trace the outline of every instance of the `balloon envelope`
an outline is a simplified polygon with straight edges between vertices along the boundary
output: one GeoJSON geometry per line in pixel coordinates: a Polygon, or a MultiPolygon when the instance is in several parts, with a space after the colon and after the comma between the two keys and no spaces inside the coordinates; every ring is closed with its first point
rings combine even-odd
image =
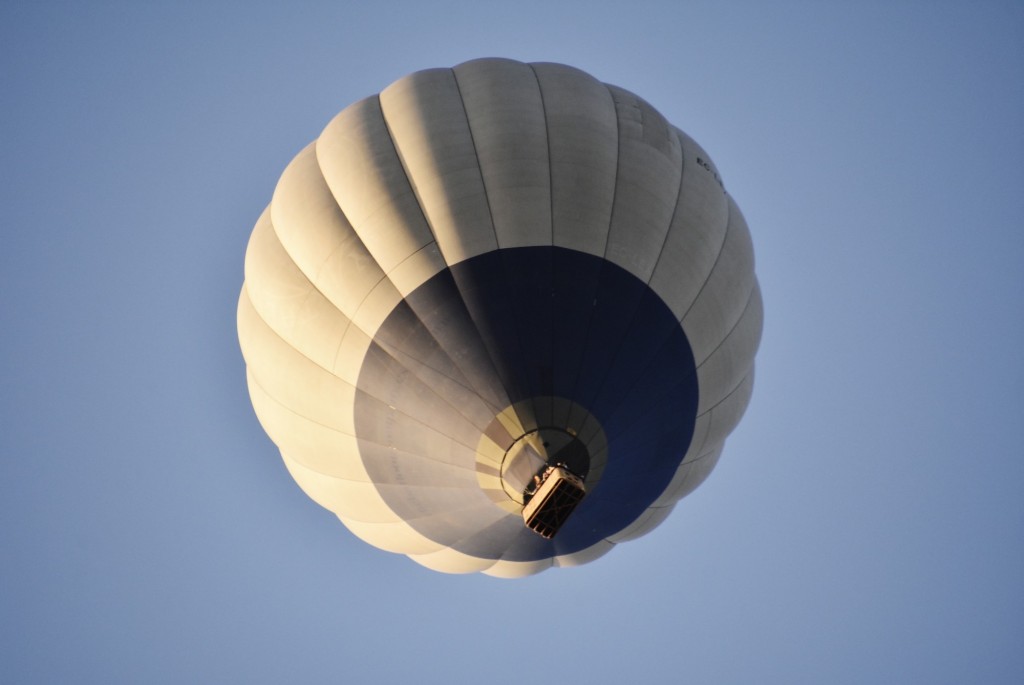
{"type": "Polygon", "coordinates": [[[299,486],[365,541],[440,571],[516,576],[592,561],[618,543],[649,532],[709,474],[749,401],[763,312],[747,226],[706,151],[639,97],[565,65],[488,59],[414,73],[342,111],[288,166],[250,238],[237,322],[254,410],[299,486]],[[547,540],[525,526],[522,514],[534,476],[559,463],[584,482],[586,494],[554,536],[547,540]]]}

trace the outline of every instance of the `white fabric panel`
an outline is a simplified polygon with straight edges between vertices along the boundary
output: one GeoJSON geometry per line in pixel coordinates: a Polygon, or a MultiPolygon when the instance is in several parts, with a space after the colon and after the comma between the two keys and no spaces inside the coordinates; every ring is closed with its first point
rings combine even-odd
{"type": "Polygon", "coordinates": [[[589,547],[576,553],[559,555],[554,558],[554,565],[558,567],[570,567],[577,566],[589,563],[606,554],[614,548],[615,544],[607,540],[602,540],[589,547]]]}
{"type": "Polygon", "coordinates": [[[385,273],[431,242],[433,237],[399,158],[382,114],[378,97],[374,96],[347,107],[329,123],[316,142],[316,156],[325,180],[340,207],[367,249],[385,273]]]}
{"type": "MultiPolygon", "coordinates": [[[[474,533],[508,517],[507,513],[495,507],[481,493],[480,504],[462,509],[444,509],[443,502],[445,495],[444,491],[452,488],[416,488],[416,492],[404,494],[415,496],[442,498],[441,508],[434,506],[441,512],[420,517],[406,518],[400,524],[372,525],[347,519],[342,520],[354,533],[364,539],[380,540],[384,549],[410,555],[432,555],[441,554],[446,558],[450,557],[450,546],[433,541],[428,538],[421,540],[424,536],[413,528],[413,523],[423,529],[437,529],[436,522],[447,522],[458,526],[457,520],[474,522],[474,533]]],[[[386,492],[388,486],[378,485],[377,492],[386,492]]],[[[463,553],[457,553],[459,558],[470,556],[463,553]]],[[[488,564],[495,563],[491,559],[488,564]]]]}
{"type": "Polygon", "coordinates": [[[369,483],[371,479],[364,468],[358,450],[358,443],[354,436],[320,424],[287,408],[267,393],[248,372],[247,377],[248,387],[254,410],[263,428],[276,445],[287,450],[291,458],[310,469],[338,478],[369,483]]]}
{"type": "Polygon", "coordinates": [[[540,63],[532,65],[539,82],[545,109],[550,154],[553,232],[555,245],[599,256],[604,255],[614,195],[618,151],[617,147],[617,117],[611,95],[607,87],[582,71],[564,65],[540,63]]]}
{"type": "MultiPolygon", "coordinates": [[[[383,444],[361,436],[357,440],[362,454],[378,459],[381,455],[381,447],[387,448],[394,460],[403,462],[406,468],[402,474],[389,480],[385,477],[377,477],[374,481],[381,492],[385,494],[385,488],[399,485],[414,488],[433,488],[437,491],[468,488],[476,491],[478,484],[477,472],[474,464],[454,463],[437,459],[428,454],[403,450],[396,446],[383,444]]],[[[473,506],[486,505],[485,497],[481,495],[473,506]]],[[[502,514],[498,512],[492,512],[496,518],[501,518],[502,514]]],[[[450,497],[452,493],[448,492],[443,496],[450,497]]]]}
{"type": "Polygon", "coordinates": [[[283,247],[297,266],[325,297],[350,319],[366,295],[384,278],[384,274],[338,206],[324,179],[318,162],[314,143],[308,146],[288,165],[276,187],[270,209],[274,229],[283,247]]]}
{"type": "Polygon", "coordinates": [[[652,506],[647,509],[632,523],[621,531],[613,535],[609,536],[608,540],[616,544],[636,539],[650,532],[668,518],[674,507],[674,503],[664,506],[652,506]]]}
{"type": "Polygon", "coordinates": [[[373,484],[336,478],[307,468],[295,460],[282,450],[281,454],[288,471],[296,482],[309,497],[325,508],[346,519],[377,523],[398,522],[402,519],[390,509],[380,496],[373,484]]]}
{"type": "Polygon", "coordinates": [[[350,323],[348,318],[323,296],[298,268],[281,245],[270,221],[270,212],[263,214],[253,230],[246,253],[245,266],[246,280],[245,291],[253,307],[270,328],[301,353],[325,369],[333,368],[338,346],[350,323]]]}
{"type": "Polygon", "coordinates": [[[483,559],[467,555],[450,548],[444,548],[436,552],[424,554],[408,554],[409,558],[421,565],[436,571],[455,574],[461,574],[485,571],[496,563],[493,559],[483,559]]]}
{"type": "Polygon", "coordinates": [[[703,413],[717,404],[737,387],[753,366],[754,355],[759,344],[763,323],[763,312],[759,286],[755,282],[748,303],[739,321],[724,340],[697,370],[700,393],[698,413],[703,413]]]}
{"type": "Polygon", "coordinates": [[[238,328],[241,347],[249,371],[257,383],[278,402],[296,413],[334,429],[354,435],[352,411],[355,388],[304,356],[283,340],[269,327],[252,307],[244,288],[238,305],[238,328]]]}
{"type": "Polygon", "coordinates": [[[688,136],[680,130],[674,129],[681,146],[683,161],[680,191],[670,230],[649,283],[679,320],[684,317],[710,274],[724,243],[729,213],[727,196],[713,173],[699,162],[709,162],[706,153],[688,136]]]}
{"type": "Polygon", "coordinates": [[[449,68],[419,71],[396,82],[380,93],[380,104],[398,154],[446,262],[451,265],[498,247],[472,136],[454,73],[449,68]]]}
{"type": "Polygon", "coordinates": [[[654,108],[633,94],[613,86],[608,86],[616,105],[618,121],[618,168],[610,229],[605,257],[643,281],[648,282],[664,245],[681,190],[682,152],[680,142],[674,130],[654,108]]]}
{"type": "Polygon", "coordinates": [[[459,64],[454,70],[474,141],[498,244],[502,248],[552,244],[550,180],[547,137],[544,107],[536,77],[531,66],[513,60],[489,58],[459,64]]]}
{"type": "Polygon", "coordinates": [[[388,552],[403,554],[428,554],[444,548],[444,546],[420,534],[403,521],[391,523],[368,523],[349,519],[339,516],[339,520],[358,538],[378,548],[388,552]]]}
{"type": "Polygon", "coordinates": [[[729,197],[729,220],[724,244],[711,273],[683,320],[682,324],[693,350],[695,361],[699,367],[720,344],[739,319],[746,308],[751,291],[755,284],[753,248],[748,228],[740,210],[729,197]]]}
{"type": "Polygon", "coordinates": [[[368,349],[372,341],[371,337],[363,331],[356,325],[350,325],[343,336],[336,355],[334,365],[332,370],[334,374],[355,386],[358,382],[359,373],[368,349]]]}
{"type": "Polygon", "coordinates": [[[500,560],[482,573],[489,576],[508,579],[525,577],[539,573],[552,567],[554,563],[553,557],[531,562],[520,562],[500,560]]]}
{"type": "Polygon", "coordinates": [[[430,243],[400,263],[388,274],[388,278],[397,290],[403,297],[407,296],[421,285],[446,267],[445,261],[436,242],[430,243]]]}
{"type": "Polygon", "coordinates": [[[390,279],[385,279],[377,284],[366,297],[352,317],[353,323],[362,331],[371,336],[375,335],[380,326],[401,301],[403,297],[390,279]]]}
{"type": "MultiPolygon", "coordinates": [[[[429,387],[437,389],[441,396],[452,399],[446,400],[461,414],[482,433],[498,412],[498,407],[491,405],[471,388],[431,366],[431,359],[415,359],[387,345],[381,345],[383,349],[406,368],[413,375],[429,387]]],[[[504,456],[504,448],[501,448],[499,460],[504,456]]],[[[482,448],[478,444],[477,451],[482,448]]]]}

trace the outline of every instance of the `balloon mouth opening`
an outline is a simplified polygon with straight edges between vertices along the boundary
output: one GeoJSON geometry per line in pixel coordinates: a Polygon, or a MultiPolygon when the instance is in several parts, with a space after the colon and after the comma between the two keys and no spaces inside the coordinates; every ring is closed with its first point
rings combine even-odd
{"type": "Polygon", "coordinates": [[[519,505],[523,505],[540,485],[548,471],[555,467],[562,467],[585,482],[591,466],[590,454],[586,446],[573,431],[555,427],[542,427],[525,433],[517,438],[505,453],[500,470],[501,485],[507,496],[519,505]]]}
{"type": "Polygon", "coordinates": [[[485,496],[498,507],[513,515],[521,515],[529,499],[527,488],[536,487],[535,475],[543,481],[547,468],[560,466],[585,484],[587,493],[593,493],[601,481],[608,462],[608,443],[600,422],[584,406],[561,397],[535,397],[509,405],[499,412],[481,434],[477,447],[476,472],[477,482],[485,496]],[[538,416],[544,416],[545,420],[537,421],[538,416]]]}

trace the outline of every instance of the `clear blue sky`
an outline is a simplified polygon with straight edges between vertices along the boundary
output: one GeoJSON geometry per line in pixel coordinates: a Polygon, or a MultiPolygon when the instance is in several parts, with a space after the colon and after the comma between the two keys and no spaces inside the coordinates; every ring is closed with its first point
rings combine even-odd
{"type": "Polygon", "coordinates": [[[279,3],[7,3],[0,14],[0,683],[366,682],[511,683],[544,673],[579,682],[796,683],[1019,683],[1024,681],[1024,9],[1020,2],[729,2],[279,3]],[[286,163],[342,108],[412,71],[482,56],[565,62],[640,94],[710,151],[751,226],[767,316],[753,401],[712,477],[655,532],[585,567],[514,581],[437,574],[361,543],[295,486],[250,409],[233,319],[246,240],[286,163]]]}

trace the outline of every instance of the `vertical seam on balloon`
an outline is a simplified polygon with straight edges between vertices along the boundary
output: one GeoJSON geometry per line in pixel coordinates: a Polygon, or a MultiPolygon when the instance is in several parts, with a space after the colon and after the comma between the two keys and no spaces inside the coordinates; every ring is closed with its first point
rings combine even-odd
{"type": "MultiPolygon", "coordinates": [[[[291,262],[298,271],[305,279],[312,289],[309,294],[315,291],[337,311],[348,320],[344,329],[341,333],[334,352],[331,368],[326,368],[299,350],[275,328],[268,323],[253,303],[253,308],[270,330],[274,331],[283,341],[294,349],[300,354],[330,374],[344,381],[336,372],[338,357],[343,346],[346,337],[350,328],[354,327],[365,335],[369,340],[373,341],[374,336],[362,326],[355,321],[356,315],[373,292],[386,280],[391,282],[386,273],[376,281],[363,297],[350,314],[344,311],[320,289],[317,284],[317,280],[325,267],[326,263],[319,266],[315,275],[312,278],[296,261],[293,254],[288,250],[285,242],[281,240],[280,235],[270,213],[268,213],[267,219],[278,243],[291,262]]],[[[441,375],[445,376],[455,383],[465,388],[477,396],[484,406],[490,407],[490,405],[480,394],[478,390],[472,387],[467,387],[441,370],[433,367],[419,359],[415,360],[441,375]]],[[[429,386],[429,384],[399,359],[382,346],[377,345],[387,354],[404,368],[408,370],[419,380],[429,386]]],[[[472,425],[476,425],[461,412],[460,409],[451,403],[446,401],[447,404],[452,407],[472,425]]],[[[417,254],[428,247],[428,245],[415,252],[397,265],[395,268],[397,268],[417,254]]],[[[331,196],[339,212],[344,216],[344,213],[340,206],[337,206],[337,200],[331,192],[331,196]]],[[[437,344],[438,349],[444,351],[443,347],[437,339],[431,334],[437,344]]],[[[314,155],[318,169],[322,175],[322,169],[319,164],[318,158],[314,155]]],[[[455,361],[445,352],[448,359],[452,361],[453,366],[459,368],[455,361]]],[[[357,238],[359,237],[353,227],[353,232],[357,238]]],[[[330,190],[325,181],[325,186],[330,193],[330,190]]],[[[341,247],[339,246],[334,249],[331,254],[341,247]]]]}
{"type": "MultiPolygon", "coordinates": [[[[605,236],[605,244],[597,274],[594,304],[596,305],[596,296],[599,291],[607,261],[607,251],[611,227],[615,214],[615,205],[617,197],[621,141],[621,124],[617,107],[613,93],[607,84],[601,83],[608,95],[615,116],[616,126],[616,146],[615,179],[612,186],[612,201],[609,216],[608,226],[605,236]]],[[[581,363],[577,370],[576,378],[573,384],[572,400],[578,403],[584,404],[578,394],[578,389],[580,377],[583,372],[582,363],[586,357],[586,350],[580,358],[581,363]]],[[[592,306],[589,315],[584,339],[588,341],[588,346],[591,339],[590,332],[593,325],[593,320],[596,306],[592,306]]],[[[594,398],[588,398],[591,402],[594,398]]]]}
{"type": "MultiPolygon", "coordinates": [[[[545,141],[548,170],[548,188],[549,210],[548,214],[549,228],[549,245],[554,247],[554,222],[553,199],[554,195],[550,134],[545,98],[538,74],[533,64],[528,64],[535,81],[541,105],[541,110],[544,122],[545,141]]],[[[549,305],[548,312],[549,316],[548,331],[552,365],[554,365],[555,349],[553,310],[549,305]]],[[[563,421],[556,421],[554,397],[554,379],[552,373],[552,395],[551,424],[564,423],[568,425],[569,419],[572,413],[571,406],[563,421]]],[[[555,278],[554,254],[552,250],[549,261],[550,269],[548,281],[552,289],[553,297],[555,278]]]]}
{"type": "MultiPolygon", "coordinates": [[[[349,382],[337,374],[336,369],[338,356],[350,328],[354,328],[362,333],[373,343],[374,337],[355,321],[355,317],[349,315],[343,311],[318,287],[316,283],[299,265],[281,240],[271,217],[268,214],[268,221],[279,244],[293,265],[308,283],[312,290],[317,292],[343,316],[347,319],[345,329],[341,334],[333,356],[332,368],[326,368],[300,350],[264,318],[262,314],[249,297],[254,312],[273,333],[297,353],[339,380],[359,390],[358,385],[349,382]]],[[[491,405],[482,395],[479,390],[471,386],[467,387],[451,376],[419,359],[412,355],[408,355],[414,360],[435,372],[447,378],[476,396],[483,406],[493,411],[491,405]]],[[[397,363],[425,386],[432,389],[432,385],[395,355],[382,344],[377,344],[378,348],[397,363]]],[[[468,423],[476,428],[476,423],[462,411],[461,407],[454,404],[444,396],[438,393],[434,393],[442,402],[450,407],[468,423]]],[[[456,369],[460,366],[455,362],[428,328],[424,327],[427,332],[456,369]]],[[[388,280],[386,276],[377,281],[357,306],[353,316],[358,311],[369,296],[384,280],[388,280]]],[[[385,399],[360,391],[379,401],[387,403],[385,399]]],[[[422,422],[405,412],[395,410],[415,421],[422,422]]],[[[368,347],[360,364],[360,369],[370,348],[368,347]]],[[[408,258],[412,258],[416,254],[429,247],[429,245],[422,248],[408,258]]],[[[465,445],[471,450],[475,452],[475,447],[465,445]]],[[[402,260],[396,268],[406,261],[402,260]]],[[[355,406],[353,402],[353,413],[355,406]]]]}
{"type": "Polygon", "coordinates": [[[679,130],[673,126],[676,139],[679,143],[680,147],[680,179],[675,202],[669,224],[658,253],[658,256],[647,279],[647,283],[649,286],[660,263],[670,236],[674,225],[682,195],[684,176],[687,170],[686,160],[682,140],[679,134],[679,130]]]}
{"type": "MultiPolygon", "coordinates": [[[[661,250],[655,264],[645,284],[649,287],[650,281],[653,277],[654,270],[657,266],[657,261],[660,261],[661,254],[668,239],[677,212],[679,201],[682,191],[682,178],[684,159],[682,152],[682,146],[680,140],[680,179],[677,191],[676,201],[673,207],[673,211],[668,224],[662,244],[661,250]]],[[[623,327],[623,331],[630,331],[636,318],[641,303],[638,301],[637,306],[632,309],[628,322],[623,327]]],[[[611,357],[613,363],[618,357],[626,338],[625,334],[619,340],[615,351],[611,357]]],[[[669,331],[662,342],[657,348],[651,359],[653,359],[669,341],[671,337],[671,331],[669,331]]],[[[597,392],[594,397],[599,397],[603,391],[608,377],[607,371],[599,384],[597,392]]],[[[660,302],[664,303],[660,296],[652,290],[652,294],[657,297],[660,302]]],[[[643,368],[644,373],[651,363],[648,359],[648,365],[643,368]]],[[[637,380],[644,375],[641,372],[635,380],[637,380]]],[[[635,386],[635,382],[630,386],[630,390],[635,386]]],[[[627,270],[623,269],[627,273],[634,275],[627,270]]]]}
{"type": "MultiPolygon", "coordinates": [[[[354,325],[365,335],[372,340],[373,336],[357,324],[355,324],[355,314],[359,312],[371,294],[379,287],[382,282],[386,280],[390,281],[388,274],[384,272],[376,258],[369,251],[355,227],[355,225],[348,217],[339,203],[337,198],[326,179],[323,168],[320,162],[319,147],[320,138],[318,137],[314,144],[314,156],[321,179],[331,195],[338,210],[352,229],[356,237],[367,252],[381,270],[382,277],[373,284],[367,291],[354,309],[351,316],[344,312],[338,307],[338,311],[345,315],[349,320],[349,326],[354,325]]],[[[295,261],[290,252],[289,256],[299,269],[316,289],[333,305],[335,304],[331,299],[327,297],[305,271],[304,272],[295,261]]],[[[347,336],[348,326],[343,334],[336,349],[332,366],[336,367],[338,358],[345,335],[347,336]]],[[[379,95],[371,96],[376,99],[378,112],[379,110],[383,121],[383,113],[379,95]]],[[[287,253],[284,242],[279,240],[287,253]]],[[[316,275],[319,276],[319,268],[316,275]]],[[[277,234],[276,226],[275,228],[275,234],[277,234]]],[[[332,369],[330,373],[335,373],[332,369]]],[[[390,130],[388,134],[390,139],[390,130]]],[[[272,226],[274,221],[271,221],[272,226]]]]}
{"type": "Polygon", "coordinates": [[[744,302],[744,306],[736,320],[733,322],[728,331],[709,353],[696,365],[698,371],[726,342],[743,321],[749,309],[754,298],[754,294],[757,285],[756,276],[751,279],[751,283],[744,302]]]}
{"type": "Polygon", "coordinates": [[[495,224],[488,191],[486,179],[484,177],[478,149],[476,143],[472,123],[470,119],[455,70],[451,67],[450,71],[462,109],[474,154],[476,161],[476,165],[487,208],[494,237],[496,249],[501,249],[495,224]]]}
{"type": "Polygon", "coordinates": [[[726,205],[726,228],[723,234],[723,238],[711,268],[708,272],[700,288],[679,320],[680,324],[689,314],[705,289],[715,271],[724,252],[724,248],[730,232],[731,216],[731,205],[727,200],[726,205]]]}
{"type": "MultiPolygon", "coordinates": [[[[450,70],[463,111],[472,146],[483,191],[489,214],[496,247],[494,251],[499,252],[503,249],[500,243],[485,179],[468,112],[454,68],[450,70]]],[[[480,325],[467,305],[465,310],[477,331],[482,347],[486,351],[497,378],[501,379],[498,362],[495,356],[495,351],[489,347],[480,331],[480,325]]],[[[453,272],[453,281],[460,294],[464,303],[465,301],[464,293],[459,281],[453,272]]],[[[518,347],[522,351],[522,338],[517,328],[516,338],[518,347]]],[[[508,396],[508,387],[503,387],[509,405],[514,405],[512,398],[508,396]]],[[[507,268],[499,253],[499,261],[507,274],[507,268]]],[[[496,410],[501,411],[500,407],[496,410]]]]}
{"type": "MultiPolygon", "coordinates": [[[[351,438],[357,442],[363,442],[389,449],[393,446],[356,435],[336,427],[325,424],[297,411],[283,402],[262,383],[252,368],[247,365],[247,372],[252,381],[264,394],[269,400],[286,412],[325,429],[351,438]]],[[[290,454],[289,458],[309,469],[328,477],[349,482],[374,485],[372,478],[367,472],[367,480],[356,480],[322,472],[311,465],[290,454]]],[[[438,463],[456,470],[465,471],[467,475],[471,474],[475,476],[476,470],[467,468],[451,462],[440,462],[412,453],[403,451],[403,453],[415,458],[438,463]]],[[[361,454],[358,450],[352,458],[358,460],[361,467],[366,470],[361,454]]],[[[275,445],[284,454],[283,449],[275,441],[275,445]]],[[[409,417],[415,421],[414,417],[409,417]]]]}
{"type": "MultiPolygon", "coordinates": [[[[344,340],[347,335],[350,328],[354,325],[368,337],[372,337],[354,322],[354,317],[344,311],[330,298],[320,289],[315,279],[318,278],[326,262],[318,267],[315,275],[311,277],[299,264],[282,239],[272,218],[272,213],[268,213],[268,219],[276,239],[281,248],[295,267],[302,275],[310,285],[314,291],[318,292],[333,308],[348,320],[343,331],[341,331],[332,359],[332,365],[330,369],[325,369],[329,373],[340,378],[336,372],[338,357],[344,340]]],[[[386,279],[386,275],[384,275],[374,283],[356,306],[352,313],[353,315],[358,312],[362,305],[373,291],[386,279]]],[[[314,158],[316,162],[317,168],[323,178],[323,171],[314,147],[314,158]]],[[[277,332],[263,317],[253,302],[253,308],[268,327],[277,332]]],[[[337,201],[332,192],[331,196],[339,212],[344,216],[344,213],[337,204],[337,201]]],[[[270,206],[273,207],[273,199],[270,206]]],[[[328,192],[331,193],[328,185],[328,192]]]]}
{"type": "Polygon", "coordinates": [[[621,159],[622,140],[621,119],[619,115],[618,106],[614,94],[608,84],[602,84],[608,92],[612,102],[612,107],[615,114],[617,142],[616,147],[615,179],[613,185],[613,189],[612,200],[607,230],[605,234],[605,242],[602,254],[602,259],[606,262],[608,258],[607,254],[610,241],[610,234],[615,217],[615,213],[618,197],[620,165],[621,159]]]}
{"type": "MultiPolygon", "coordinates": [[[[422,325],[424,329],[430,337],[436,344],[436,348],[441,351],[444,355],[468,382],[468,386],[439,369],[425,362],[414,355],[410,354],[408,356],[426,367],[451,380],[455,383],[474,393],[483,404],[494,411],[498,411],[499,407],[493,407],[489,401],[484,397],[485,393],[473,385],[471,378],[473,374],[469,373],[452,357],[418,310],[407,297],[403,297],[399,304],[405,304],[422,325]]],[[[421,248],[394,267],[397,269],[408,260],[413,258],[422,251],[430,248],[430,244],[421,248]]],[[[373,343],[377,334],[371,335],[360,327],[360,331],[361,329],[373,343]]],[[[398,359],[388,353],[404,368],[412,372],[412,370],[398,359]]],[[[507,396],[503,398],[499,397],[499,404],[508,400],[507,396]]],[[[384,345],[378,342],[378,346],[384,349],[384,345]]],[[[489,359],[493,367],[493,359],[489,359]]],[[[450,271],[446,264],[446,270],[450,271]]],[[[388,317],[384,317],[386,322],[388,317]]],[[[420,377],[414,373],[418,379],[420,377]]],[[[390,316],[391,312],[387,315],[390,316]]]]}
{"type": "MultiPolygon", "coordinates": [[[[497,252],[499,261],[507,274],[507,267],[500,253],[502,248],[498,240],[498,236],[490,203],[485,180],[483,176],[479,155],[473,134],[472,127],[455,71],[451,68],[450,70],[462,108],[477,164],[480,179],[488,209],[497,252]]],[[[501,381],[502,389],[505,393],[510,406],[515,404],[508,395],[508,389],[505,385],[498,363],[499,359],[496,355],[496,350],[491,349],[481,332],[480,323],[474,316],[469,307],[465,305],[465,298],[461,283],[452,271],[453,281],[461,296],[466,313],[476,329],[483,349],[486,353],[497,378],[501,381]]],[[[523,349],[521,333],[517,329],[516,336],[516,344],[520,351],[523,349]]]]}
{"type": "Polygon", "coordinates": [[[530,68],[536,82],[538,93],[540,98],[545,127],[545,140],[547,153],[548,171],[549,215],[549,223],[550,245],[554,246],[554,200],[553,177],[550,132],[546,103],[542,86],[534,64],[526,65],[530,68]]]}
{"type": "MultiPolygon", "coordinates": [[[[445,259],[446,266],[451,274],[453,283],[459,292],[462,305],[468,319],[474,325],[481,348],[485,353],[496,378],[500,382],[501,390],[505,397],[506,406],[513,403],[503,379],[495,352],[487,343],[481,331],[480,322],[474,317],[473,313],[467,305],[464,291],[460,282],[447,259],[445,259]]],[[[480,180],[484,193],[495,241],[496,251],[500,251],[501,247],[499,243],[486,185],[468,113],[454,69],[449,69],[464,115],[475,157],[480,180]]],[[[517,344],[521,345],[521,339],[517,334],[517,344]]],[[[501,411],[501,407],[497,407],[494,412],[501,411]]]]}
{"type": "Polygon", "coordinates": [[[388,122],[388,118],[383,106],[383,102],[378,93],[377,98],[379,112],[390,142],[401,167],[408,186],[412,192],[415,199],[417,208],[429,232],[434,243],[438,244],[440,250],[440,244],[437,239],[437,234],[424,209],[421,197],[417,188],[411,177],[407,164],[392,130],[388,122]]]}
{"type": "MultiPolygon", "coordinates": [[[[315,288],[329,302],[340,312],[348,316],[324,293],[315,284],[318,279],[332,257],[342,246],[342,242],[336,246],[324,257],[322,262],[317,266],[312,277],[303,269],[297,263],[294,255],[288,248],[284,240],[281,239],[281,234],[273,220],[273,211],[274,201],[273,196],[268,207],[268,220],[279,243],[291,261],[315,288]]],[[[352,229],[354,234],[362,245],[362,240],[355,230],[347,216],[338,203],[338,201],[329,185],[326,181],[319,157],[318,150],[318,145],[319,137],[310,144],[313,150],[313,158],[321,181],[332,201],[334,206],[345,221],[352,229]]],[[[365,300],[381,282],[388,277],[381,268],[381,278],[376,281],[363,298],[355,307],[354,311],[358,311],[365,300]]],[[[298,155],[286,168],[284,173],[286,174],[299,157],[298,155]]],[[[373,257],[367,249],[367,254],[373,257]]],[[[337,359],[337,350],[334,358],[337,359]]],[[[308,145],[303,152],[310,147],[308,145]]],[[[274,195],[276,195],[276,186],[275,191],[274,195]]]]}
{"type": "MultiPolygon", "coordinates": [[[[378,94],[379,111],[390,141],[401,166],[407,182],[416,200],[417,207],[432,236],[434,244],[436,244],[441,255],[442,259],[445,263],[445,267],[450,273],[451,267],[447,259],[444,255],[440,242],[438,242],[436,232],[425,212],[423,206],[421,199],[415,185],[412,180],[407,166],[399,145],[388,123],[386,114],[382,103],[378,94]]],[[[490,350],[481,338],[481,343],[482,347],[486,352],[492,367],[497,375],[497,366],[490,350]]],[[[429,332],[429,327],[427,327],[425,320],[413,309],[414,313],[416,313],[417,317],[429,332]]],[[[474,388],[474,390],[483,402],[483,394],[474,388]]],[[[470,374],[463,374],[469,380],[470,374]]],[[[408,302],[407,298],[402,297],[404,301],[408,302]]],[[[431,337],[437,338],[431,332],[431,337]]],[[[467,129],[469,125],[467,116],[467,129]]],[[[467,315],[469,315],[468,309],[466,307],[467,315]]],[[[455,367],[461,368],[457,363],[455,367]]],[[[390,278],[390,272],[386,275],[390,278]]],[[[470,320],[472,320],[472,316],[469,316],[470,320]]],[[[457,281],[455,286],[458,288],[457,281]]],[[[412,310],[411,302],[409,305],[412,310]]],[[[493,226],[493,218],[492,220],[492,228],[493,226]]],[[[489,213],[490,210],[488,205],[489,213]]],[[[453,74],[454,81],[454,71],[453,74]]],[[[460,100],[461,102],[461,93],[460,100]]]]}

